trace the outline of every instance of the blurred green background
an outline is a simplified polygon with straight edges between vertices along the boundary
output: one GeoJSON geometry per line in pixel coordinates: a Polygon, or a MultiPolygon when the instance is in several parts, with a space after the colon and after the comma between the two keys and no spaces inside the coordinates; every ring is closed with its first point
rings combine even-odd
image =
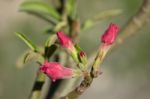
{"type": "MultiPolygon", "coordinates": [[[[123,43],[120,47],[107,55],[107,57],[102,65],[103,74],[99,78],[95,79],[91,87],[82,95],[80,99],[141,99],[149,99],[150,97],[150,52],[149,53],[150,47],[150,25],[149,23],[143,27],[137,34],[127,39],[127,41],[123,43]]],[[[16,62],[19,57],[24,51],[29,48],[23,43],[15,36],[14,32],[18,31],[26,34],[30,38],[38,45],[42,46],[48,35],[43,35],[42,33],[45,27],[48,27],[48,23],[38,18],[31,15],[25,14],[27,13],[18,12],[18,8],[20,4],[24,0],[0,0],[0,99],[27,99],[28,96],[32,88],[33,80],[36,74],[35,75],[37,68],[34,62],[26,65],[26,67],[22,69],[18,69],[16,66],[16,62]]],[[[80,17],[80,21],[82,22],[86,19],[91,17],[99,12],[106,10],[119,8],[125,11],[121,15],[101,21],[101,22],[91,29],[88,30],[81,34],[80,40],[80,44],[85,51],[89,54],[96,50],[99,44],[99,36],[103,33],[107,26],[110,22],[114,22],[122,26],[126,23],[129,18],[137,12],[142,3],[142,0],[78,0],[78,6],[77,11],[80,17]]]]}

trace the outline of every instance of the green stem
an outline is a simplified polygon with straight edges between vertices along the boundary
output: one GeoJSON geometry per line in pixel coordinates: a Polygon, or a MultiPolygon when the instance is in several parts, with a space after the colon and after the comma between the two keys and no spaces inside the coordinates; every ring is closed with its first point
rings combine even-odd
{"type": "Polygon", "coordinates": [[[36,80],[34,85],[30,96],[29,99],[40,99],[41,98],[41,94],[42,88],[44,84],[45,80],[45,75],[39,71],[37,74],[36,80]]]}

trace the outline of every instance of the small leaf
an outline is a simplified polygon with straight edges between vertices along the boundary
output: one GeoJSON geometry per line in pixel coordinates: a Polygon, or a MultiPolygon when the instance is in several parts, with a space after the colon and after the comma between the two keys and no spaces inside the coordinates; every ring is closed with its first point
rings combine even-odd
{"type": "Polygon", "coordinates": [[[45,47],[49,47],[53,44],[54,44],[57,39],[57,36],[54,34],[52,35],[47,39],[45,43],[45,47]]]}
{"type": "Polygon", "coordinates": [[[61,18],[59,14],[55,8],[50,5],[47,4],[42,2],[36,1],[27,1],[23,3],[22,3],[20,7],[20,11],[23,11],[34,14],[48,21],[55,23],[57,23],[61,18]]]}
{"type": "Polygon", "coordinates": [[[24,64],[31,61],[36,58],[37,58],[37,53],[31,52],[29,52],[25,54],[23,61],[24,64]]]}
{"type": "Polygon", "coordinates": [[[54,34],[59,31],[63,29],[62,28],[66,27],[67,26],[67,22],[65,21],[61,21],[57,23],[58,24],[54,26],[50,28],[50,27],[45,28],[44,32],[47,33],[54,34]]]}
{"type": "Polygon", "coordinates": [[[25,64],[30,62],[35,61],[41,64],[42,63],[44,62],[44,58],[41,54],[33,52],[32,50],[29,50],[25,52],[18,58],[17,62],[17,66],[18,68],[22,68],[26,65],[25,64]]]}
{"type": "Polygon", "coordinates": [[[28,53],[24,54],[23,63],[24,64],[30,60],[31,58],[32,60],[32,56],[33,58],[35,53],[27,52],[28,53]]]}
{"type": "Polygon", "coordinates": [[[76,43],[75,47],[78,53],[80,53],[80,51],[82,51],[81,47],[77,44],[76,43]]]}
{"type": "Polygon", "coordinates": [[[42,30],[43,32],[41,33],[48,34],[55,34],[54,29],[54,27],[48,27],[50,26],[43,28],[42,30]]]}
{"type": "Polygon", "coordinates": [[[54,44],[56,42],[57,38],[56,34],[54,34],[50,36],[45,43],[45,55],[44,53],[45,58],[50,58],[56,50],[58,47],[58,45],[54,44]]]}
{"type": "Polygon", "coordinates": [[[59,31],[66,26],[67,26],[67,22],[65,21],[64,21],[57,23],[58,24],[54,27],[54,31],[57,32],[59,31]]]}
{"type": "Polygon", "coordinates": [[[46,47],[45,48],[45,57],[49,59],[54,53],[58,47],[58,45],[54,44],[50,45],[52,46],[46,47]]]}
{"type": "Polygon", "coordinates": [[[92,19],[88,19],[88,21],[87,19],[83,25],[82,30],[83,31],[84,31],[90,28],[96,24],[96,21],[94,25],[94,21],[92,19]]]}
{"type": "Polygon", "coordinates": [[[76,4],[77,0],[67,0],[66,3],[66,7],[68,14],[71,18],[74,18],[76,13],[76,4]]]}
{"type": "Polygon", "coordinates": [[[28,48],[29,47],[34,51],[36,52],[37,50],[37,48],[35,44],[33,44],[31,40],[27,38],[24,34],[18,32],[14,33],[22,40],[26,43],[27,46],[28,44],[28,48]]]}
{"type": "Polygon", "coordinates": [[[123,12],[121,9],[114,9],[112,10],[104,11],[98,14],[92,18],[91,19],[87,19],[84,23],[82,27],[82,31],[86,30],[97,24],[98,22],[104,19],[108,18],[119,15],[123,12]]]}

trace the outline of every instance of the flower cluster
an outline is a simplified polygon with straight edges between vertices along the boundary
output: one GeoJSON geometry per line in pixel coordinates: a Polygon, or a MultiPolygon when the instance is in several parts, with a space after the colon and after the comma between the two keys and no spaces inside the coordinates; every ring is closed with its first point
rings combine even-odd
{"type": "MultiPolygon", "coordinates": [[[[99,51],[92,67],[93,73],[95,73],[99,70],[99,66],[107,52],[110,47],[115,41],[119,31],[119,27],[115,24],[111,23],[108,28],[101,37],[102,46],[101,44],[100,49],[99,51]]],[[[44,73],[54,81],[58,79],[62,79],[67,78],[74,77],[74,75],[76,75],[75,69],[68,68],[61,65],[60,63],[56,62],[51,62],[45,61],[43,65],[41,66],[40,71],[44,73]]],[[[57,32],[57,36],[60,43],[62,47],[67,49],[67,50],[71,55],[73,59],[77,62],[79,62],[79,64],[81,64],[85,66],[87,64],[87,60],[85,52],[80,49],[79,51],[76,47],[75,47],[73,42],[72,42],[71,38],[70,38],[62,32],[57,32]]],[[[94,75],[96,74],[92,74],[94,75]]]]}

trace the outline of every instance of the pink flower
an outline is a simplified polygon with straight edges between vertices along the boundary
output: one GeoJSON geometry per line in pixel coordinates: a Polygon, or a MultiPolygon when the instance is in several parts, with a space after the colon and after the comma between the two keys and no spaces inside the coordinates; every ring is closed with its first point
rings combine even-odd
{"type": "Polygon", "coordinates": [[[110,45],[114,43],[118,34],[119,30],[119,27],[115,24],[111,23],[108,28],[102,36],[101,38],[101,42],[105,44],[110,45]]]}
{"type": "Polygon", "coordinates": [[[64,48],[69,48],[69,49],[73,47],[74,45],[71,39],[66,35],[62,32],[57,32],[57,36],[61,44],[64,48]]]}
{"type": "Polygon", "coordinates": [[[62,46],[67,49],[67,50],[71,55],[73,59],[77,62],[78,62],[78,56],[76,48],[75,48],[73,43],[71,39],[62,32],[57,32],[57,36],[62,46]]]}
{"type": "Polygon", "coordinates": [[[64,67],[58,63],[56,62],[51,62],[45,61],[45,63],[41,66],[40,70],[42,70],[40,71],[46,74],[46,75],[52,79],[52,81],[56,81],[58,79],[62,79],[70,77],[74,76],[73,75],[73,70],[69,68],[64,67]]]}

